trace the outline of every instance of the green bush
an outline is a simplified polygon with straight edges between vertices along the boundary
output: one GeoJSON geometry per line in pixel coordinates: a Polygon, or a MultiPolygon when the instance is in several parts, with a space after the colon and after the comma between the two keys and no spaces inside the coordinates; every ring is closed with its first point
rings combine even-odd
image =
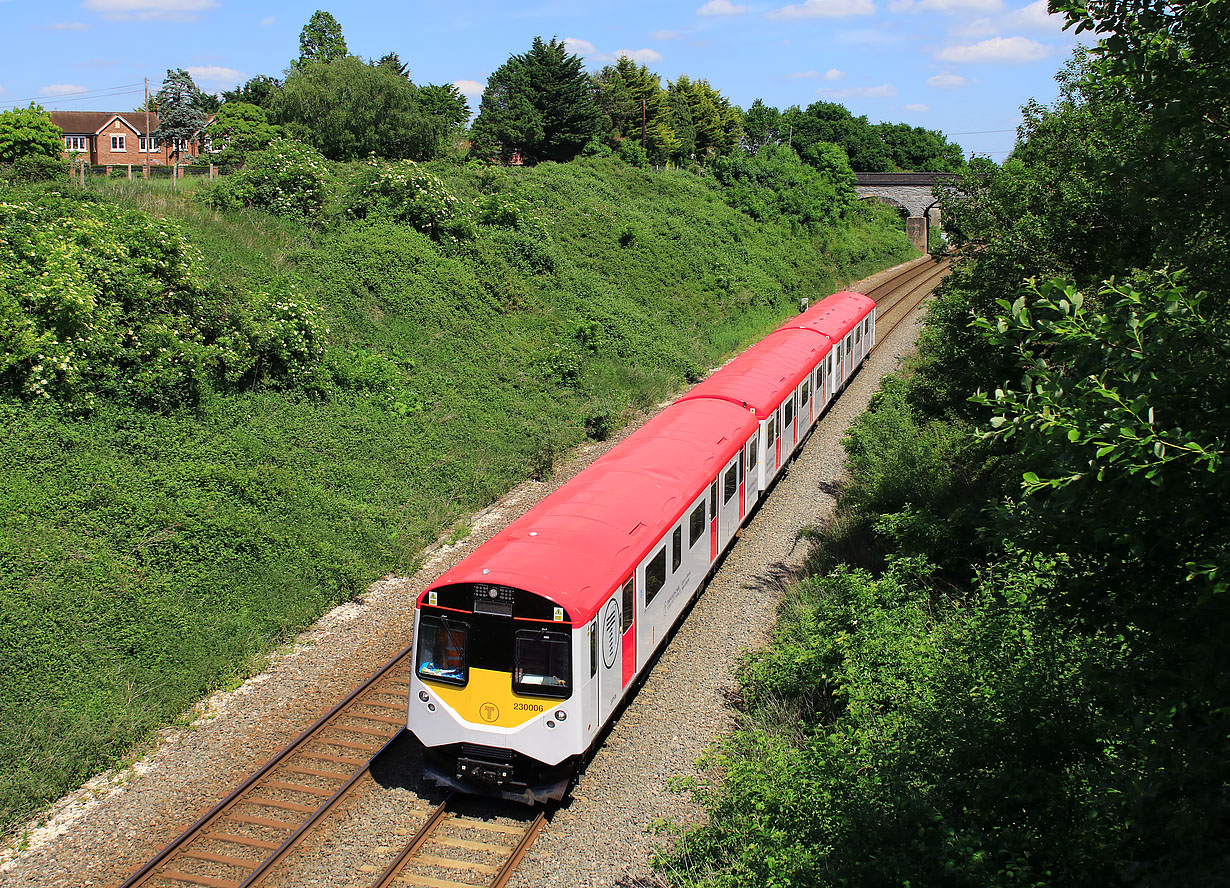
{"type": "Polygon", "coordinates": [[[209,206],[220,209],[261,208],[278,215],[302,218],[313,218],[319,216],[329,195],[332,178],[324,157],[308,144],[291,139],[274,139],[265,149],[248,153],[243,169],[222,178],[215,185],[198,190],[198,198],[209,206]]]}
{"type": "Polygon", "coordinates": [[[356,219],[389,219],[408,225],[438,240],[458,241],[472,238],[475,234],[474,208],[456,197],[439,178],[410,159],[389,165],[373,164],[361,172],[352,184],[346,199],[346,213],[356,219]]]}
{"type": "Polygon", "coordinates": [[[197,403],[206,382],[252,383],[263,380],[299,381],[319,358],[324,329],[305,300],[289,291],[258,292],[237,303],[203,279],[200,254],[176,224],[103,204],[75,202],[52,194],[0,205],[0,344],[0,390],[24,399],[54,400],[77,409],[91,409],[101,397],[118,397],[163,410],[197,403]]]}

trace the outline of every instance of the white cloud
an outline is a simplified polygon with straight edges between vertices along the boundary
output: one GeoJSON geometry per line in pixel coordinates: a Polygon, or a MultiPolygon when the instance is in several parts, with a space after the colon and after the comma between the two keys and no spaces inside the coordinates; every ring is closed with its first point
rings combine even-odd
{"type": "Polygon", "coordinates": [[[696,14],[704,16],[724,16],[739,15],[744,13],[748,10],[748,6],[744,5],[733,5],[730,0],[709,0],[703,5],[697,9],[696,14]]]}
{"type": "Polygon", "coordinates": [[[824,77],[825,81],[834,81],[843,79],[846,76],[844,72],[836,68],[832,68],[825,72],[824,77]]]}
{"type": "Polygon", "coordinates": [[[454,81],[453,85],[465,96],[479,96],[485,91],[485,85],[477,81],[465,79],[454,81]]]}
{"type": "Polygon", "coordinates": [[[1009,17],[1009,26],[1019,29],[1052,32],[1062,31],[1066,18],[1060,14],[1049,14],[1047,0],[1036,0],[1026,6],[1013,12],[1009,17]]]}
{"type": "Polygon", "coordinates": [[[950,73],[943,73],[931,77],[927,79],[926,84],[931,87],[945,89],[957,88],[969,85],[970,81],[961,75],[950,73]]]}
{"type": "Polygon", "coordinates": [[[576,55],[585,56],[590,55],[596,52],[596,48],[591,42],[577,38],[565,37],[563,42],[568,53],[576,55]]]}
{"type": "Polygon", "coordinates": [[[845,44],[885,48],[898,46],[904,43],[904,37],[900,34],[872,28],[862,28],[839,32],[836,36],[837,41],[845,44]]]}
{"type": "Polygon", "coordinates": [[[893,12],[937,12],[949,14],[976,12],[985,12],[992,13],[1001,11],[1004,7],[1004,0],[893,0],[889,4],[889,10],[893,12]]]}
{"type": "Polygon", "coordinates": [[[156,20],[171,21],[193,21],[199,18],[199,14],[219,6],[218,0],[84,0],[83,7],[101,14],[108,19],[119,20],[150,21],[156,20]]]}
{"type": "Polygon", "coordinates": [[[997,35],[1003,29],[998,26],[988,17],[960,20],[949,31],[950,36],[962,40],[977,40],[997,35]]]}
{"type": "Polygon", "coordinates": [[[1,84],[0,86],[0,95],[4,95],[7,91],[1,84]]]}
{"type": "Polygon", "coordinates": [[[81,85],[71,84],[52,84],[43,87],[39,90],[41,95],[50,96],[61,96],[69,94],[87,92],[87,87],[81,85]]]}
{"type": "Polygon", "coordinates": [[[276,18],[273,16],[268,16],[261,19],[259,23],[262,26],[271,26],[276,23],[276,18]]]}
{"type": "Polygon", "coordinates": [[[677,32],[669,30],[656,30],[650,35],[652,39],[662,41],[680,38],[681,35],[677,32]]]}
{"type": "Polygon", "coordinates": [[[46,26],[46,30],[57,31],[82,31],[90,29],[90,25],[84,22],[76,21],[70,22],[56,22],[46,26]]]}
{"type": "Polygon", "coordinates": [[[827,71],[822,73],[814,70],[802,72],[795,72],[786,76],[791,79],[821,78],[827,81],[835,81],[843,79],[846,75],[845,72],[832,68],[827,71]]]}
{"type": "Polygon", "coordinates": [[[233,84],[238,83],[246,78],[245,74],[234,69],[213,65],[206,66],[190,66],[185,69],[195,80],[213,83],[233,84]]]}
{"type": "Polygon", "coordinates": [[[998,63],[1013,64],[1040,60],[1050,54],[1050,49],[1045,45],[1023,37],[1015,36],[1010,38],[997,37],[969,45],[948,47],[937,53],[936,58],[942,61],[958,63],[998,63]]]}
{"type": "Polygon", "coordinates": [[[795,72],[786,75],[788,79],[800,79],[817,78],[821,76],[820,72],[814,70],[795,72]]]}
{"type": "Polygon", "coordinates": [[[930,107],[924,104],[913,103],[903,106],[906,111],[916,112],[925,112],[930,110],[930,107]]]}
{"type": "Polygon", "coordinates": [[[841,18],[860,15],[870,15],[874,13],[875,7],[873,0],[806,0],[801,4],[789,5],[766,13],[766,18],[774,21],[821,18],[841,18]]]}
{"type": "Polygon", "coordinates": [[[896,96],[898,92],[897,88],[889,83],[876,86],[853,87],[839,90],[827,89],[817,90],[818,94],[837,99],[848,98],[879,98],[896,96]]]}
{"type": "Polygon", "coordinates": [[[620,57],[626,57],[641,64],[654,63],[662,61],[662,55],[653,49],[644,48],[635,50],[621,49],[611,53],[595,53],[592,57],[592,61],[609,62],[617,61],[620,57]]]}

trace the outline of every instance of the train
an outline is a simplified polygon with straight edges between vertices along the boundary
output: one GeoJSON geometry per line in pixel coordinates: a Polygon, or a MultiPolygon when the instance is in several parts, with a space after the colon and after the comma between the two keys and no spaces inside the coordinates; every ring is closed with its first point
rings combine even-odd
{"type": "Polygon", "coordinates": [[[561,798],[614,715],[635,691],[639,680],[762,497],[780,476],[816,422],[866,358],[875,343],[875,302],[861,293],[839,292],[802,311],[705,379],[438,578],[417,596],[407,728],[423,745],[426,778],[442,788],[535,804],[561,798]]]}

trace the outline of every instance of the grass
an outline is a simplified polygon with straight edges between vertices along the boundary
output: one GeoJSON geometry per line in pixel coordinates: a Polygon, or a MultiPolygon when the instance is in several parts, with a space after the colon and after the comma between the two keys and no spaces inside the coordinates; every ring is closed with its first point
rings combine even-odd
{"type": "Polygon", "coordinates": [[[332,332],[315,382],[303,390],[207,391],[197,409],[161,414],[108,402],[86,417],[6,398],[0,401],[7,460],[0,480],[0,828],[10,831],[49,802],[124,756],[133,743],[171,721],[209,691],[240,681],[253,662],[381,575],[413,571],[422,547],[453,526],[452,541],[469,532],[464,518],[528,475],[548,475],[558,454],[622,425],[632,409],[652,405],[775,326],[806,294],[814,299],[858,276],[913,255],[892,215],[862,209],[846,228],[813,236],[755,222],[727,206],[711,181],[683,172],[647,173],[608,159],[512,171],[441,166],[434,171],[464,198],[503,190],[530,204],[541,223],[529,230],[489,229],[473,241],[445,247],[402,225],[376,221],[311,226],[254,212],[218,214],[156,184],[110,180],[89,183],[105,199],[179,221],[205,256],[204,272],[216,284],[240,295],[275,281],[291,284],[320,307],[332,332]]]}

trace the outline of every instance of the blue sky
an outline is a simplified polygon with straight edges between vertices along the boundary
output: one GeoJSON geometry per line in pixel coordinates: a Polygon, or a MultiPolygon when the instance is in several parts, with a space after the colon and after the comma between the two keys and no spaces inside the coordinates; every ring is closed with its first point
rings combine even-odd
{"type": "MultiPolygon", "coordinates": [[[[780,108],[823,100],[837,101],[873,121],[905,122],[943,131],[969,151],[1001,160],[1012,147],[1020,106],[1032,97],[1048,103],[1057,94],[1053,79],[1075,42],[1040,0],[800,0],[796,3],[713,0],[674,2],[543,0],[529,3],[455,0],[451,2],[354,3],[324,6],[340,20],[350,51],[372,59],[395,50],[418,83],[457,83],[475,108],[487,75],[514,53],[526,51],[535,35],[565,39],[592,71],[625,53],[671,81],[680,74],[705,79],[745,109],[756,97],[780,108]]],[[[45,107],[72,110],[129,110],[141,102],[144,77],[155,90],[169,68],[186,67],[205,91],[220,91],[259,73],[278,76],[298,52],[298,34],[321,0],[75,0],[59,3],[0,0],[0,32],[7,35],[0,65],[0,108],[37,101],[45,107]]]]}

